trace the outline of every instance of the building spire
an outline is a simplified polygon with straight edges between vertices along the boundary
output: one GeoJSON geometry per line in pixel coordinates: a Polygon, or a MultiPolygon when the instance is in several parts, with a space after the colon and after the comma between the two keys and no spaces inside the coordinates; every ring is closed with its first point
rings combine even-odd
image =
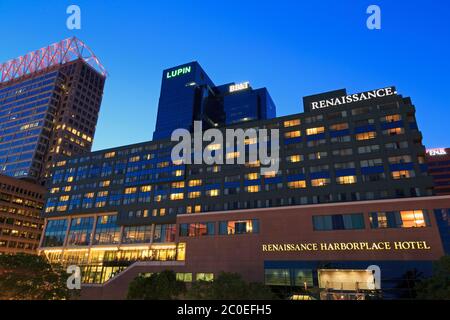
{"type": "Polygon", "coordinates": [[[64,64],[77,59],[82,59],[105,77],[108,75],[106,70],[94,53],[85,43],[74,36],[34,51],[28,53],[24,55],[0,64],[0,83],[7,82],[35,72],[41,71],[56,65],[64,64]]]}

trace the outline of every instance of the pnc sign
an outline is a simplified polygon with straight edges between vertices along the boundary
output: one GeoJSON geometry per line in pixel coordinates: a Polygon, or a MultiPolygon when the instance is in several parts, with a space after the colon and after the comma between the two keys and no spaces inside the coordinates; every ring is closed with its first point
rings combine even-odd
{"type": "Polygon", "coordinates": [[[175,78],[176,77],[190,73],[191,73],[192,69],[192,66],[187,66],[185,67],[184,67],[176,69],[169,71],[168,71],[166,75],[167,79],[175,78]]]}
{"type": "Polygon", "coordinates": [[[356,102],[368,100],[376,98],[380,98],[397,94],[397,93],[393,87],[383,88],[366,92],[348,95],[346,96],[336,97],[324,100],[313,102],[311,104],[311,110],[315,110],[342,105],[344,104],[356,102]]]}
{"type": "Polygon", "coordinates": [[[447,151],[443,148],[438,148],[434,149],[429,149],[426,151],[429,156],[436,156],[447,155],[447,151]]]}

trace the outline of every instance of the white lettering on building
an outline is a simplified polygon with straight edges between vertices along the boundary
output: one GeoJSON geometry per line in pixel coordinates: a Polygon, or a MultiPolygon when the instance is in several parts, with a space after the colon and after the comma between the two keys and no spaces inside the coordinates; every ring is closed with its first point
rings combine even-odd
{"type": "Polygon", "coordinates": [[[238,84],[230,85],[229,90],[230,94],[231,93],[238,91],[245,90],[250,88],[250,84],[247,80],[247,82],[240,83],[238,84]]]}
{"type": "Polygon", "coordinates": [[[312,109],[313,110],[331,107],[349,103],[368,100],[376,98],[380,98],[397,94],[397,93],[392,87],[384,88],[366,92],[339,97],[319,101],[311,103],[312,109]]]}
{"type": "Polygon", "coordinates": [[[425,152],[431,156],[447,155],[447,153],[445,149],[443,148],[438,148],[434,149],[429,149],[425,152]]]}

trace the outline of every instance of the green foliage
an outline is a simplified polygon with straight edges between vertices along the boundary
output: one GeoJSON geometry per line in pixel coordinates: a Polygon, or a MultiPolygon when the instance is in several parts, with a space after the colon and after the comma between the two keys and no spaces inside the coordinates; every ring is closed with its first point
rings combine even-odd
{"type": "Polygon", "coordinates": [[[189,289],[186,294],[186,298],[190,300],[210,300],[212,282],[204,281],[194,281],[189,289]]]}
{"type": "Polygon", "coordinates": [[[277,298],[270,289],[262,284],[258,283],[246,283],[239,274],[231,273],[221,273],[216,280],[211,282],[205,281],[199,281],[193,282],[187,291],[184,282],[176,281],[176,274],[172,271],[164,271],[157,274],[153,274],[149,277],[140,276],[134,279],[130,284],[128,292],[127,299],[134,300],[171,300],[179,298],[202,300],[234,300],[238,299],[249,300],[272,300],[277,298]]]}
{"type": "Polygon", "coordinates": [[[433,268],[433,276],[430,278],[422,281],[417,284],[415,288],[418,299],[441,299],[450,300],[450,256],[444,256],[438,261],[434,263],[433,268]]]}
{"type": "Polygon", "coordinates": [[[67,299],[71,297],[72,293],[67,287],[66,282],[69,275],[58,265],[51,265],[46,258],[42,256],[23,254],[15,255],[0,255],[0,300],[48,300],[67,299]]]}
{"type": "Polygon", "coordinates": [[[167,270],[160,273],[153,274],[149,277],[140,276],[136,278],[131,282],[128,290],[127,299],[132,300],[172,300],[176,299],[185,292],[185,286],[184,282],[178,281],[177,282],[176,275],[173,271],[167,270]]]}
{"type": "Polygon", "coordinates": [[[222,273],[212,282],[207,282],[201,281],[193,283],[191,288],[188,292],[186,296],[188,299],[211,300],[272,300],[277,298],[269,288],[259,283],[246,283],[239,274],[233,273],[222,273]]]}

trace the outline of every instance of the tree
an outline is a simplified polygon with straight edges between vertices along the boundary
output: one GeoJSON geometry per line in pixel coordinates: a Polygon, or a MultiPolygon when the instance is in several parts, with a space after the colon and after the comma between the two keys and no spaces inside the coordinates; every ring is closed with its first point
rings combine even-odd
{"type": "Polygon", "coordinates": [[[198,281],[192,284],[191,288],[188,292],[186,297],[190,299],[209,300],[272,300],[276,298],[273,292],[265,285],[258,283],[246,283],[239,274],[233,273],[226,273],[222,272],[213,282],[198,281]]]}
{"type": "Polygon", "coordinates": [[[416,298],[417,294],[415,289],[416,285],[420,282],[423,277],[423,274],[416,269],[412,269],[405,272],[396,287],[397,290],[399,290],[400,294],[398,298],[401,299],[412,299],[416,298]]]}
{"type": "Polygon", "coordinates": [[[438,261],[433,264],[433,276],[429,278],[418,283],[415,287],[418,299],[441,299],[450,300],[450,256],[444,256],[438,261]]]}
{"type": "Polygon", "coordinates": [[[136,278],[130,283],[127,296],[127,299],[132,300],[172,300],[176,299],[185,292],[185,286],[184,282],[178,281],[174,272],[169,270],[167,270],[160,273],[155,273],[148,277],[140,276],[136,278]]]}
{"type": "Polygon", "coordinates": [[[45,257],[36,255],[20,254],[16,255],[0,255],[0,300],[50,300],[67,299],[71,297],[73,292],[67,288],[67,279],[69,275],[64,271],[60,265],[51,265],[45,257]]]}

